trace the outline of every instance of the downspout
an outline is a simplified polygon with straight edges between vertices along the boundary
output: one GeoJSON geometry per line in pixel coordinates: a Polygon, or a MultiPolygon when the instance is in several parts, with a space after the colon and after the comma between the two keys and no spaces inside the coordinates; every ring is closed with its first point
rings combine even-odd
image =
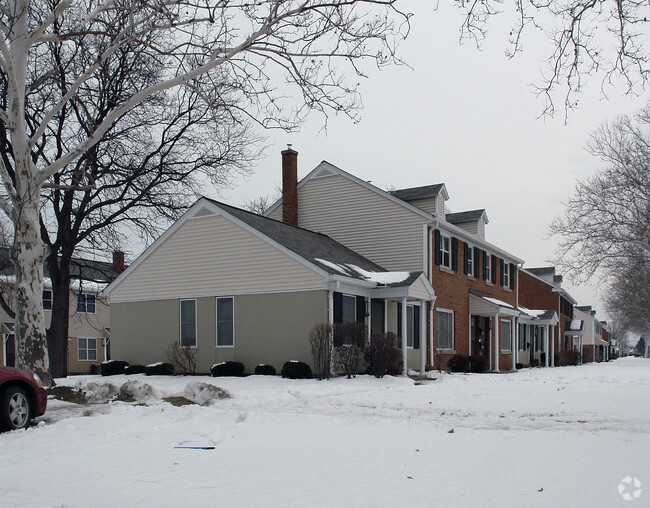
{"type": "MultiPolygon", "coordinates": [[[[339,289],[340,285],[340,281],[336,281],[333,287],[328,290],[328,323],[331,327],[334,323],[334,319],[333,296],[334,292],[339,289]]],[[[334,363],[333,359],[333,355],[330,355],[330,374],[335,375],[334,363]]],[[[330,335],[330,342],[333,347],[333,331],[330,335]]]]}
{"type": "Polygon", "coordinates": [[[403,373],[404,377],[408,375],[408,367],[407,362],[408,358],[407,351],[407,297],[402,297],[402,309],[401,307],[402,320],[401,326],[402,344],[403,373]]]}

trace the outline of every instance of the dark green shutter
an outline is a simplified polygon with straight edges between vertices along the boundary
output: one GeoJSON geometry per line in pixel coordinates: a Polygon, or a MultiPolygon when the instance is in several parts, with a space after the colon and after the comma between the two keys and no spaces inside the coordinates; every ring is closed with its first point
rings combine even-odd
{"type": "Polygon", "coordinates": [[[478,279],[480,276],[480,264],[481,260],[480,255],[480,249],[476,248],[474,248],[474,277],[478,279]]]}
{"type": "Polygon", "coordinates": [[[334,323],[342,323],[343,301],[343,297],[342,293],[334,292],[333,297],[334,313],[334,323]]]}
{"type": "Polygon", "coordinates": [[[469,272],[469,263],[468,261],[470,249],[467,243],[463,243],[463,258],[464,256],[463,267],[464,265],[463,271],[465,275],[471,275],[469,272]]]}
{"type": "Polygon", "coordinates": [[[458,242],[457,238],[452,237],[451,242],[451,248],[452,252],[451,253],[452,257],[451,268],[454,271],[458,271],[458,242]]]}
{"type": "Polygon", "coordinates": [[[365,321],[366,308],[365,305],[365,298],[361,296],[356,296],[356,323],[364,323],[365,321]]]}
{"type": "Polygon", "coordinates": [[[414,305],[413,320],[414,320],[413,347],[415,349],[420,349],[420,307],[414,305]]]}
{"type": "Polygon", "coordinates": [[[486,252],[482,250],[483,258],[483,280],[487,282],[488,264],[488,257],[486,252]]]}
{"type": "Polygon", "coordinates": [[[500,270],[500,285],[503,286],[504,286],[505,274],[505,261],[502,259],[500,259],[500,264],[499,262],[500,270]]]}
{"type": "Polygon", "coordinates": [[[435,264],[440,267],[441,261],[441,236],[440,232],[437,228],[435,231],[435,264]]]}
{"type": "Polygon", "coordinates": [[[497,260],[496,256],[491,256],[491,282],[496,285],[497,277],[497,260]]]}
{"type": "Polygon", "coordinates": [[[401,339],[399,340],[398,341],[398,346],[400,350],[402,347],[401,332],[402,334],[402,304],[398,302],[397,311],[398,311],[397,326],[398,331],[397,332],[397,336],[401,339]]]}
{"type": "Polygon", "coordinates": [[[514,291],[515,285],[515,273],[516,268],[515,264],[510,263],[510,289],[513,289],[514,291]]]}

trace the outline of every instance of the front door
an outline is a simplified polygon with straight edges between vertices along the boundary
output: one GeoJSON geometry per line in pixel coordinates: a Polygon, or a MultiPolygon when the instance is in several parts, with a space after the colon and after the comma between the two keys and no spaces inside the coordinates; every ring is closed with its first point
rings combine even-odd
{"type": "Polygon", "coordinates": [[[482,355],[489,359],[490,318],[478,316],[472,316],[472,337],[473,335],[472,352],[475,355],[482,355]]]}

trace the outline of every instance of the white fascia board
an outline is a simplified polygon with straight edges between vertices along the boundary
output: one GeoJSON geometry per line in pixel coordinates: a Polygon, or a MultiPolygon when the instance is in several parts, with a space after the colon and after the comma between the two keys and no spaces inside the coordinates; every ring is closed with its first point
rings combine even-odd
{"type": "Polygon", "coordinates": [[[481,247],[485,250],[488,250],[490,254],[495,254],[507,260],[520,265],[524,264],[525,261],[484,240],[478,236],[469,233],[461,228],[450,223],[445,220],[436,219],[429,224],[432,228],[437,229],[441,228],[453,235],[466,241],[474,246],[481,247]]]}
{"type": "MultiPolygon", "coordinates": [[[[326,161],[322,161],[321,163],[302,179],[298,182],[297,187],[298,190],[311,179],[320,177],[320,173],[325,172],[329,173],[323,177],[331,176],[332,173],[342,176],[373,192],[380,195],[401,206],[415,213],[428,221],[432,220],[434,216],[416,207],[365,181],[341,169],[326,161]]],[[[282,199],[280,197],[264,214],[269,215],[279,207],[282,199]]]]}
{"type": "Polygon", "coordinates": [[[200,198],[176,221],[159,237],[134,260],[134,262],[106,287],[102,293],[108,300],[110,293],[143,262],[154,252],[177,230],[190,218],[192,218],[203,206],[214,207],[214,204],[204,198],[200,198]]]}

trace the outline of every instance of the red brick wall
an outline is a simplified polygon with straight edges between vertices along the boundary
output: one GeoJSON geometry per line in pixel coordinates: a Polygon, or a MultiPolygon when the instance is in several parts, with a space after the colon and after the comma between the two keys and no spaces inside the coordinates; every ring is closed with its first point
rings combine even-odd
{"type": "Polygon", "coordinates": [[[568,319],[564,314],[560,313],[560,295],[552,291],[552,286],[521,270],[519,276],[519,301],[520,305],[532,310],[551,310],[559,313],[559,324],[554,327],[554,351],[557,353],[564,349],[561,339],[563,330],[567,328],[568,319]]]}
{"type": "MultiPolygon", "coordinates": [[[[459,239],[458,256],[458,271],[454,272],[435,265],[435,242],[432,242],[432,249],[430,261],[432,268],[431,282],[437,296],[433,313],[434,357],[434,367],[446,369],[448,360],[453,354],[439,354],[437,350],[437,340],[436,336],[437,322],[436,308],[454,310],[454,349],[456,354],[469,355],[470,341],[470,331],[469,294],[470,289],[484,292],[492,297],[516,307],[516,273],[512,274],[515,281],[515,289],[511,290],[500,285],[498,270],[497,273],[497,282],[494,284],[484,281],[482,277],[476,278],[463,274],[464,261],[463,256],[463,242],[459,239]]],[[[499,354],[499,369],[503,371],[512,370],[512,354],[499,354]]],[[[494,351],[491,347],[490,369],[493,369],[494,351]]],[[[491,346],[495,343],[491,338],[491,346]]]]}

